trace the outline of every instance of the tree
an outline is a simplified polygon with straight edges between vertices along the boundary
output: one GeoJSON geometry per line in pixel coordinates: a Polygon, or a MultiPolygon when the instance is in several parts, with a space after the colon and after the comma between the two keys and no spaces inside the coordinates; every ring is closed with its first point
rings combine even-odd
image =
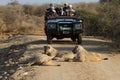
{"type": "Polygon", "coordinates": [[[19,5],[19,1],[17,0],[10,0],[12,1],[8,4],[13,5],[19,5]]]}

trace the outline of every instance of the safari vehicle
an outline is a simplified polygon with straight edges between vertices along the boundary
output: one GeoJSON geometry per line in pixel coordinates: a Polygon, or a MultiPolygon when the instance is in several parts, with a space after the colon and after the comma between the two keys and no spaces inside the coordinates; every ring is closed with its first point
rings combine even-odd
{"type": "Polygon", "coordinates": [[[45,32],[47,37],[47,41],[49,45],[50,44],[52,43],[52,39],[55,38],[60,39],[67,38],[71,38],[73,42],[74,41],[77,41],[78,44],[81,44],[82,42],[81,32],[82,34],[83,32],[83,21],[82,20],[77,18],[78,17],[69,17],[65,16],[67,17],[63,16],[59,16],[61,17],[51,17],[46,20],[45,25],[45,32]]]}

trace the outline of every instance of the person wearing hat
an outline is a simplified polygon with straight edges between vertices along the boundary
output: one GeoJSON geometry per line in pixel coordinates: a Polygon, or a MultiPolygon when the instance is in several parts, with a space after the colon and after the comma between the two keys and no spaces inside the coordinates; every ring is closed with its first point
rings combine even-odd
{"type": "Polygon", "coordinates": [[[52,3],[50,3],[49,8],[55,7],[54,6],[54,4],[52,3]]]}
{"type": "Polygon", "coordinates": [[[67,16],[72,16],[70,17],[75,16],[75,11],[72,6],[73,5],[69,5],[67,11],[67,16]]]}
{"type": "Polygon", "coordinates": [[[55,9],[54,4],[50,3],[49,8],[47,10],[50,16],[55,16],[56,12],[55,9]]]}
{"type": "Polygon", "coordinates": [[[67,16],[67,11],[69,8],[69,4],[67,3],[65,3],[63,9],[63,15],[66,16],[67,16]]]}
{"type": "Polygon", "coordinates": [[[45,20],[49,19],[48,18],[48,17],[55,16],[56,16],[56,11],[54,5],[55,4],[50,3],[49,7],[50,8],[46,9],[45,16],[45,20]]]}

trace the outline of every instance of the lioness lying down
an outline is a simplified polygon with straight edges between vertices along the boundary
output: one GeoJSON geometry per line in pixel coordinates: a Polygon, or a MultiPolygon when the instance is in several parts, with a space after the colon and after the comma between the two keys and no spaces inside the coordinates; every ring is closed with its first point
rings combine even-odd
{"type": "Polygon", "coordinates": [[[99,61],[104,60],[108,60],[108,58],[102,58],[102,55],[98,53],[88,51],[81,46],[79,45],[77,46],[75,46],[75,48],[73,50],[74,53],[76,54],[73,60],[75,61],[86,62],[88,61],[91,62],[99,61]]]}
{"type": "Polygon", "coordinates": [[[41,53],[42,54],[37,55],[39,54],[33,56],[27,60],[26,61],[22,61],[20,64],[27,64],[27,66],[30,66],[36,64],[37,65],[50,66],[60,66],[60,64],[54,63],[56,62],[52,60],[50,56],[46,55],[41,53]]]}
{"type": "Polygon", "coordinates": [[[63,52],[64,51],[59,51],[54,48],[50,45],[46,45],[48,46],[44,46],[44,52],[46,55],[51,56],[53,60],[62,61],[69,61],[74,60],[72,59],[76,56],[75,55],[71,50],[71,52],[69,51],[63,52]]]}

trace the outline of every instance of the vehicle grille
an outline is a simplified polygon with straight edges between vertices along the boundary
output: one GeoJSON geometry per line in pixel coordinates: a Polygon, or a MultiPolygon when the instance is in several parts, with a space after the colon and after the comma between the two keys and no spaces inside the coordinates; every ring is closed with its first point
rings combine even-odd
{"type": "Polygon", "coordinates": [[[60,30],[64,30],[67,31],[65,30],[69,31],[72,30],[72,24],[59,24],[60,30]]]}
{"type": "Polygon", "coordinates": [[[71,34],[72,32],[72,24],[59,24],[60,32],[63,34],[71,34]]]}

